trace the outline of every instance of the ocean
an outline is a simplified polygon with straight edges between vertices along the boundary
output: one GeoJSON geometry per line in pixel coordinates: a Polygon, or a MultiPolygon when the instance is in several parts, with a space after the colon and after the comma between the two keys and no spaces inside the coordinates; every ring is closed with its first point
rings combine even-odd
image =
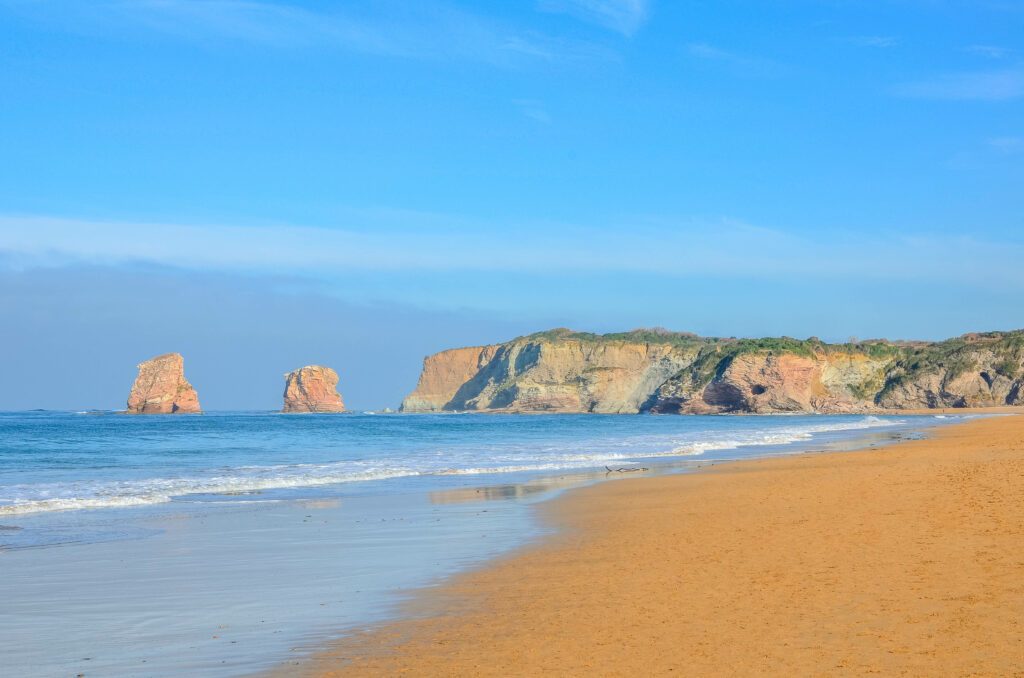
{"type": "Polygon", "coordinates": [[[707,416],[400,414],[289,415],[264,412],[231,412],[173,416],[129,416],[112,413],[33,412],[0,414],[0,655],[10,675],[242,676],[312,652],[335,636],[403,614],[403,604],[414,591],[545,535],[547,529],[532,506],[570,487],[652,473],[682,472],[720,460],[876,445],[901,437],[913,437],[957,417],[821,416],[707,416]]]}

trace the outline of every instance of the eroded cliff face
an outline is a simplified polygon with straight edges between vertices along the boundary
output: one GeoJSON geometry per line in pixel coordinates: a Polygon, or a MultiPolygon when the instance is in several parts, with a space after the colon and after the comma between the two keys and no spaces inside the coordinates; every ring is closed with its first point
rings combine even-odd
{"type": "Polygon", "coordinates": [[[127,412],[133,414],[158,414],[197,413],[201,411],[196,391],[184,377],[183,358],[179,353],[168,353],[151,359],[142,363],[137,366],[139,371],[130,393],[127,404],[127,412]]]}
{"type": "Polygon", "coordinates": [[[466,410],[527,412],[690,413],[867,412],[894,409],[1024,404],[1024,332],[970,335],[946,342],[902,344],[881,341],[834,345],[815,340],[772,339],[748,340],[702,338],[691,335],[647,331],[601,336],[555,330],[491,346],[445,351],[426,358],[418,387],[403,403],[403,411],[457,411],[466,410]]]}
{"type": "Polygon", "coordinates": [[[403,403],[402,411],[479,410],[632,413],[638,412],[657,386],[687,363],[687,357],[670,346],[619,342],[595,343],[568,339],[556,342],[525,338],[501,345],[444,351],[426,358],[418,387],[403,403]]]}
{"type": "Polygon", "coordinates": [[[416,389],[403,400],[402,411],[429,412],[458,409],[449,405],[458,400],[459,391],[494,357],[497,347],[492,346],[453,349],[440,352],[424,359],[423,368],[416,389]]]}
{"type": "Polygon", "coordinates": [[[934,369],[911,357],[897,364],[878,398],[879,405],[888,408],[983,407],[1005,405],[1024,405],[1024,381],[1021,377],[1024,370],[1024,362],[1002,346],[973,340],[963,349],[947,358],[945,369],[934,369]]]}
{"type": "Polygon", "coordinates": [[[343,400],[337,389],[339,378],[336,372],[328,367],[314,365],[301,368],[285,374],[286,383],[283,399],[282,413],[340,413],[345,411],[343,400]]]}
{"type": "Polygon", "coordinates": [[[759,352],[724,358],[715,366],[715,374],[710,380],[704,379],[699,371],[685,371],[660,386],[650,407],[652,411],[662,413],[692,413],[697,414],[738,413],[827,412],[835,413],[869,411],[875,409],[873,403],[864,397],[889,362],[846,353],[800,355],[789,353],[780,354],[759,352]]]}

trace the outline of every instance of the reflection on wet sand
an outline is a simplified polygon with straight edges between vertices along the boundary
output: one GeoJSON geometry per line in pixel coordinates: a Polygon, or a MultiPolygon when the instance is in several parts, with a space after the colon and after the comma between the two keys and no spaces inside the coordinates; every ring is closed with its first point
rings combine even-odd
{"type": "MultiPolygon", "coordinates": [[[[726,458],[714,460],[676,460],[658,463],[649,468],[631,463],[625,467],[571,473],[548,477],[532,479],[528,482],[463,488],[430,492],[429,497],[432,504],[449,504],[482,501],[524,499],[545,493],[558,491],[591,483],[600,480],[612,480],[643,475],[674,473],[694,470],[701,466],[730,460],[726,458]],[[625,468],[628,472],[618,472],[618,468],[625,468]]],[[[815,451],[828,452],[848,451],[869,448],[922,438],[925,434],[919,431],[899,432],[868,432],[855,438],[829,441],[815,451]]],[[[793,454],[792,449],[782,448],[780,454],[793,454]]],[[[771,451],[762,449],[762,456],[771,456],[771,451]]]]}
{"type": "MultiPolygon", "coordinates": [[[[505,484],[481,487],[472,487],[431,492],[429,496],[433,504],[447,504],[480,501],[522,499],[548,492],[557,491],[587,484],[600,480],[605,480],[631,476],[646,475],[652,472],[665,472],[669,470],[677,470],[684,464],[665,464],[661,468],[649,469],[648,473],[638,472],[625,474],[614,472],[610,473],[606,470],[579,472],[535,479],[523,483],[505,484]]],[[[695,463],[691,462],[684,465],[688,467],[696,467],[695,463]]]]}
{"type": "Polygon", "coordinates": [[[303,508],[313,510],[337,509],[341,504],[340,499],[329,498],[331,499],[318,499],[301,501],[300,504],[303,508]]]}
{"type": "Polygon", "coordinates": [[[928,436],[922,431],[890,432],[870,432],[855,438],[833,441],[824,446],[824,451],[851,451],[874,447],[912,440],[919,440],[928,436]]]}

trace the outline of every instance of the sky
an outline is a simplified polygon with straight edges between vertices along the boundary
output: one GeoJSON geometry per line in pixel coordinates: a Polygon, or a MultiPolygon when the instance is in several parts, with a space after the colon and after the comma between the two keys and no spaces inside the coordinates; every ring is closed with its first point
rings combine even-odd
{"type": "Polygon", "coordinates": [[[423,356],[445,348],[494,342],[554,326],[601,332],[656,326],[717,336],[945,338],[970,331],[1024,328],[1024,2],[1011,0],[535,0],[508,1],[0,0],[0,409],[122,407],[138,361],[178,350],[207,410],[279,408],[284,372],[308,363],[338,369],[342,394],[353,409],[393,407],[414,387],[423,356]]]}

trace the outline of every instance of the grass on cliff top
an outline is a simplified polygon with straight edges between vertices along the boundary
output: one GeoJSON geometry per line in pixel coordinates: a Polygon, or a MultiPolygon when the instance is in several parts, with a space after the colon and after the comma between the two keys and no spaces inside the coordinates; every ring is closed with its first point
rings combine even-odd
{"type": "Polygon", "coordinates": [[[569,340],[590,343],[621,342],[659,344],[665,344],[682,348],[718,347],[719,355],[757,352],[790,353],[809,357],[822,352],[838,352],[859,353],[878,358],[894,356],[902,352],[901,346],[885,340],[871,340],[838,344],[829,344],[815,337],[803,340],[789,337],[747,338],[734,338],[703,337],[689,332],[674,332],[659,328],[645,328],[624,332],[602,334],[579,332],[564,328],[559,328],[525,336],[519,339],[533,340],[562,341],[569,340]]]}
{"type": "Polygon", "coordinates": [[[787,337],[749,338],[723,338],[705,337],[685,332],[673,332],[659,328],[634,330],[629,332],[598,334],[560,328],[521,337],[520,340],[577,341],[589,343],[621,342],[663,344],[698,352],[690,369],[693,379],[698,382],[706,382],[725,369],[734,358],[742,354],[755,353],[789,354],[807,357],[841,354],[861,355],[871,359],[889,362],[884,391],[923,374],[943,373],[947,381],[976,368],[977,350],[991,350],[995,356],[992,370],[1010,379],[1024,378],[1024,330],[974,333],[938,342],[873,340],[827,343],[815,337],[803,340],[787,337]]]}
{"type": "Polygon", "coordinates": [[[876,400],[900,385],[921,375],[941,373],[946,381],[978,367],[979,351],[991,351],[994,356],[991,369],[1011,379],[1024,378],[1024,330],[969,334],[939,342],[873,340],[827,343],[815,337],[803,340],[787,337],[751,338],[716,338],[655,328],[602,335],[559,328],[522,337],[512,341],[577,341],[595,344],[618,342],[665,344],[696,352],[693,360],[680,376],[688,380],[692,388],[700,388],[722,373],[738,355],[753,353],[787,354],[809,357],[846,354],[863,356],[883,363],[880,370],[865,382],[851,387],[856,396],[866,400],[876,394],[876,400]]]}
{"type": "Polygon", "coordinates": [[[589,343],[606,343],[619,342],[665,344],[682,347],[694,347],[702,345],[710,341],[695,334],[686,332],[673,332],[659,328],[646,329],[639,329],[627,332],[601,334],[574,331],[566,328],[557,328],[550,330],[534,333],[518,339],[556,341],[571,340],[589,343]]]}
{"type": "Polygon", "coordinates": [[[904,357],[895,366],[891,381],[896,385],[917,375],[944,372],[948,381],[976,368],[976,357],[979,350],[989,349],[994,354],[993,370],[1013,380],[1024,375],[1024,330],[1008,332],[996,332],[976,333],[929,344],[917,345],[906,349],[904,357]]]}

